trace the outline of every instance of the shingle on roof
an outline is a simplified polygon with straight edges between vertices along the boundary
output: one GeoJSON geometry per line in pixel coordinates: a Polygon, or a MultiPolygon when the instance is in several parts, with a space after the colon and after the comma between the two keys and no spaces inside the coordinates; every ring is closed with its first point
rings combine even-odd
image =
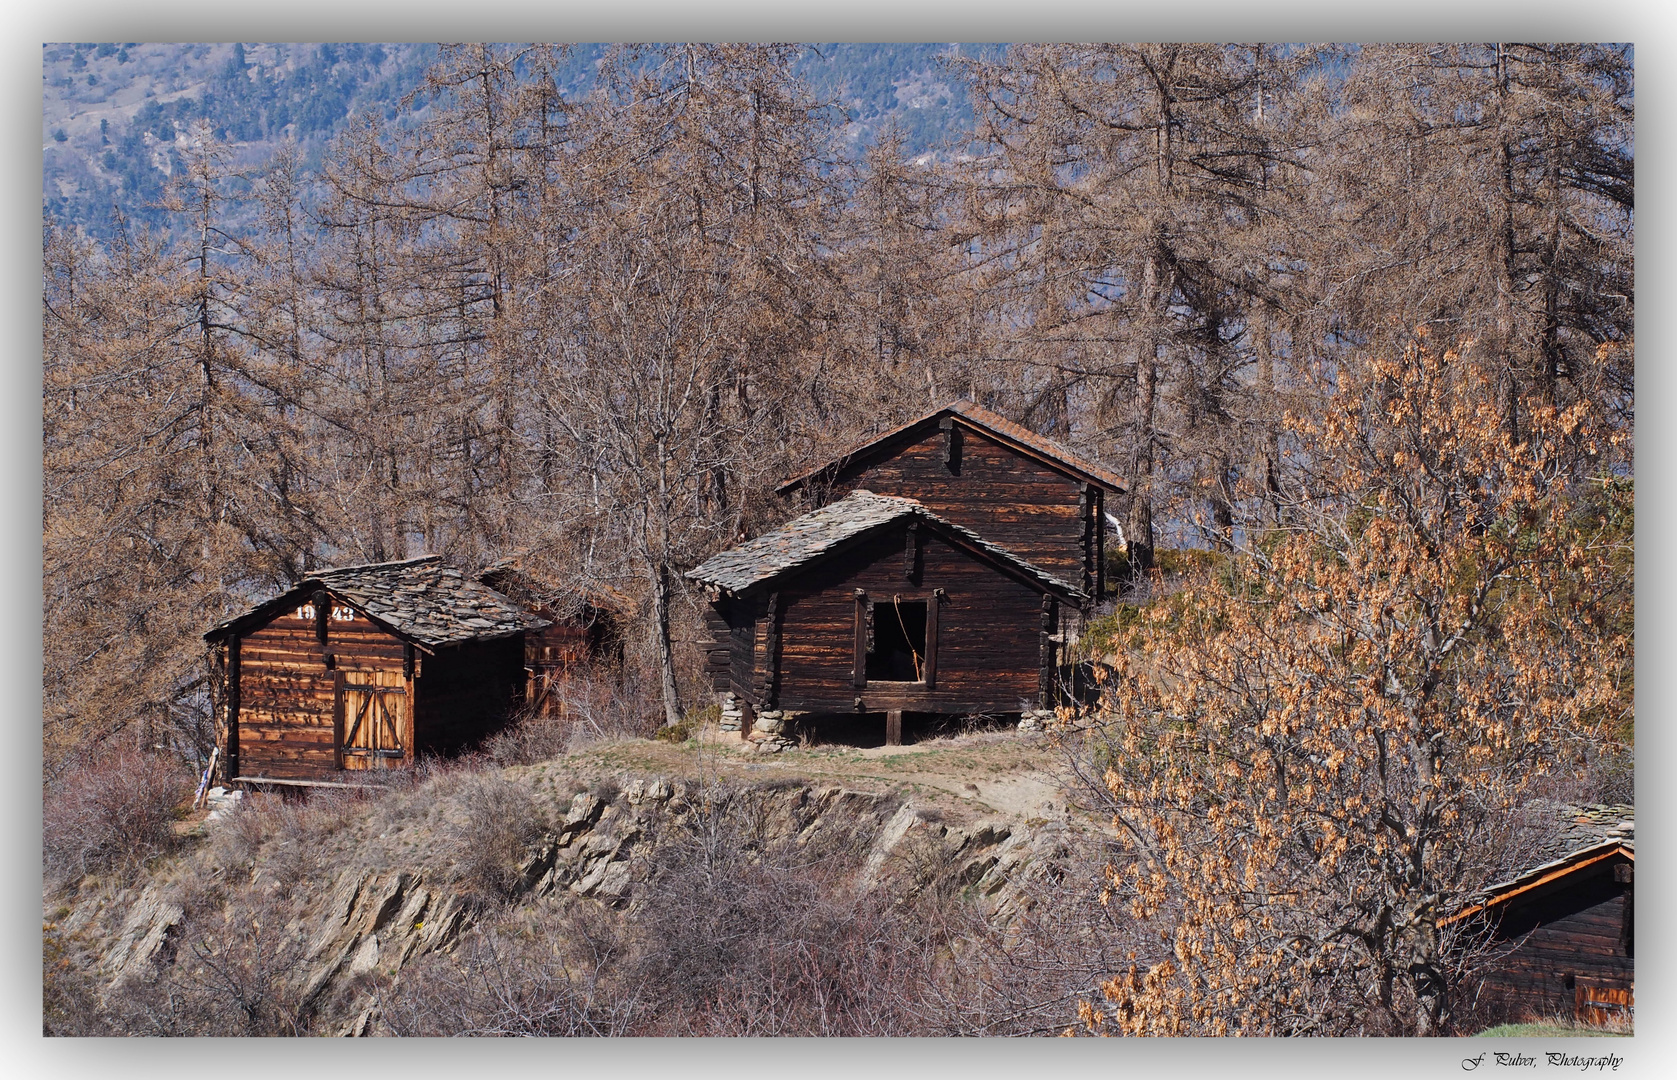
{"type": "MultiPolygon", "coordinates": [[[[315,572],[287,594],[319,585],[344,598],[396,632],[426,646],[444,646],[472,640],[497,638],[550,625],[548,620],[538,617],[489,587],[465,577],[459,570],[442,565],[439,555],[397,562],[343,567],[315,572]]],[[[212,636],[274,603],[270,602],[219,625],[206,636],[212,636]]]]}
{"type": "Polygon", "coordinates": [[[1486,892],[1497,893],[1557,868],[1590,850],[1617,844],[1634,849],[1634,806],[1625,804],[1589,804],[1581,806],[1561,804],[1542,806],[1543,813],[1553,815],[1558,827],[1554,834],[1544,843],[1534,859],[1534,864],[1508,880],[1489,887],[1486,892]]]}
{"type": "MultiPolygon", "coordinates": [[[[1557,829],[1539,852],[1538,858],[1544,865],[1565,860],[1578,853],[1605,844],[1618,842],[1630,845],[1634,844],[1634,806],[1626,804],[1588,804],[1583,806],[1556,803],[1543,808],[1557,821],[1557,829]]],[[[1522,877],[1543,867],[1539,866],[1522,873],[1522,877]]]]}
{"type": "Polygon", "coordinates": [[[1013,566],[1052,591],[1082,600],[1084,594],[1078,589],[965,528],[932,513],[916,500],[857,490],[837,501],[794,519],[782,527],[715,556],[685,575],[690,579],[740,593],[790,571],[809,565],[848,541],[907,516],[915,516],[951,533],[963,542],[1013,566]]]}
{"type": "Polygon", "coordinates": [[[969,400],[957,400],[941,408],[866,441],[833,459],[781,483],[776,490],[783,493],[828,470],[838,470],[905,432],[949,413],[958,415],[971,426],[1028,449],[1059,467],[1120,493],[1125,490],[1122,480],[1115,474],[1072,453],[1062,445],[969,400]]]}

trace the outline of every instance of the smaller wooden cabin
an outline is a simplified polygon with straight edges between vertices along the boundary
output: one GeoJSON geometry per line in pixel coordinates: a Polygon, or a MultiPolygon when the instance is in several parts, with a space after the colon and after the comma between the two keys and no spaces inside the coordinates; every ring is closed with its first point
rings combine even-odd
{"type": "Polygon", "coordinates": [[[1079,589],[910,499],[857,491],[707,561],[686,576],[709,587],[709,669],[717,692],[731,692],[741,704],[748,733],[753,714],[769,710],[862,718],[883,715],[888,743],[899,742],[904,714],[1015,714],[1055,703],[1060,618],[1063,607],[1075,610],[1088,599],[1079,589]]]}
{"type": "Polygon", "coordinates": [[[494,732],[522,700],[525,684],[524,635],[544,628],[548,622],[433,556],[397,562],[339,568],[315,573],[285,593],[213,628],[204,636],[215,648],[225,690],[218,732],[224,780],[318,785],[343,779],[346,772],[397,768],[412,764],[418,755],[455,753],[494,732]]]}
{"type": "Polygon", "coordinates": [[[1105,551],[1107,497],[1124,495],[1124,486],[1115,474],[1070,452],[1059,444],[968,400],[959,400],[867,441],[781,484],[776,490],[784,497],[801,497],[812,509],[856,489],[915,499],[932,513],[972,531],[1042,570],[1077,586],[1086,604],[1098,603],[1106,594],[1105,551]]]}
{"type": "Polygon", "coordinates": [[[614,672],[622,670],[625,627],[634,607],[627,597],[608,586],[597,586],[581,592],[556,587],[529,574],[513,560],[487,568],[478,579],[549,623],[546,627],[524,634],[526,679],[525,701],[527,710],[547,716],[563,715],[567,698],[565,688],[577,675],[603,667],[614,672]]]}
{"type": "Polygon", "coordinates": [[[1566,1017],[1595,1025],[1612,1018],[1629,1019],[1634,1007],[1634,940],[1633,927],[1634,807],[1627,806],[1562,807],[1563,827],[1548,853],[1555,856],[1488,890],[1483,898],[1448,921],[1480,920],[1505,950],[1481,976],[1472,996],[1485,1019],[1513,1021],[1566,1017]]]}

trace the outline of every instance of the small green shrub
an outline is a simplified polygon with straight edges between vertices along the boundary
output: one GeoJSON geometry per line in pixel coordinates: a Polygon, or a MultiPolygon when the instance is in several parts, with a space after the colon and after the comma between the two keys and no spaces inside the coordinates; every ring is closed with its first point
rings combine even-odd
{"type": "Polygon", "coordinates": [[[690,719],[678,723],[664,726],[654,733],[653,738],[657,741],[675,744],[683,744],[695,735],[696,724],[690,719]]]}

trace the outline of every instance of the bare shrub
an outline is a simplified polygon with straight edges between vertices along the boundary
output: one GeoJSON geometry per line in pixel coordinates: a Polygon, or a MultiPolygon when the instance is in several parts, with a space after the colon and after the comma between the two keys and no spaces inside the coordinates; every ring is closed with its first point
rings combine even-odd
{"type": "Polygon", "coordinates": [[[553,759],[602,742],[650,737],[662,723],[656,688],[641,687],[630,675],[619,677],[607,669],[580,667],[553,684],[539,708],[527,707],[514,716],[506,727],[483,743],[482,754],[499,766],[532,764],[553,759]]]}
{"type": "Polygon", "coordinates": [[[175,764],[158,755],[134,751],[121,751],[91,760],[60,775],[46,791],[43,821],[43,846],[47,872],[50,879],[67,881],[101,870],[131,867],[170,850],[174,843],[173,825],[177,808],[191,791],[190,777],[175,764]]]}
{"type": "Polygon", "coordinates": [[[546,828],[537,803],[528,789],[494,772],[462,772],[453,780],[453,798],[460,812],[447,820],[442,829],[442,839],[448,850],[450,876],[466,897],[480,904],[503,902],[512,896],[518,879],[518,864],[530,842],[546,828]]]}
{"type": "Polygon", "coordinates": [[[574,719],[543,710],[525,709],[516,714],[506,727],[484,742],[482,753],[498,766],[534,764],[564,755],[569,748],[574,726],[574,719]]]}
{"type": "Polygon", "coordinates": [[[858,848],[816,853],[789,841],[765,843],[749,803],[721,793],[688,833],[664,845],[655,856],[654,872],[634,917],[639,946],[629,969],[629,980],[653,997],[644,1034],[757,1035],[829,1035],[914,1034],[926,1031],[913,1010],[921,985],[933,972],[932,951],[904,932],[907,918],[885,893],[858,893],[853,880],[863,852],[858,848]]]}
{"type": "Polygon", "coordinates": [[[629,1035],[637,1009],[635,994],[610,992],[603,984],[621,939],[615,928],[601,925],[609,916],[590,905],[541,921],[527,919],[469,932],[453,954],[433,954],[405,969],[397,979],[377,992],[381,1020],[387,1033],[400,1036],[564,1037],[629,1035]]]}
{"type": "Polygon", "coordinates": [[[68,940],[60,927],[53,923],[43,925],[42,1035],[50,1037],[74,1037],[107,1035],[112,1033],[100,1012],[96,982],[89,971],[93,962],[77,944],[68,940]]]}
{"type": "Polygon", "coordinates": [[[105,1015],[112,1028],[124,1034],[164,1036],[242,1035],[247,1036],[297,1036],[311,1033],[311,1020],[302,982],[305,940],[287,928],[298,912],[278,891],[258,887],[242,889],[224,898],[186,898],[186,911],[168,958],[141,975],[118,983],[107,996],[105,1015]]]}
{"type": "Polygon", "coordinates": [[[282,799],[278,796],[248,791],[235,807],[213,825],[207,858],[225,874],[249,876],[254,873],[259,863],[262,846],[273,826],[276,814],[280,811],[282,799]]]}

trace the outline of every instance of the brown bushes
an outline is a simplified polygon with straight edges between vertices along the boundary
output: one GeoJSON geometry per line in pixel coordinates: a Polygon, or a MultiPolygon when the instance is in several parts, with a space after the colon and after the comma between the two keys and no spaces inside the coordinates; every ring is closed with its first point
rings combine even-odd
{"type": "Polygon", "coordinates": [[[529,789],[504,778],[499,772],[461,772],[452,793],[462,813],[444,823],[440,839],[447,846],[451,879],[466,898],[478,904],[503,902],[512,896],[518,879],[518,863],[530,842],[546,827],[529,789]]]}
{"type": "Polygon", "coordinates": [[[1075,1000],[1090,993],[1108,957],[1089,945],[1111,931],[1111,915],[1095,899],[1099,871],[1094,862],[1040,885],[1045,902],[999,929],[948,874],[955,865],[930,842],[889,861],[883,886],[863,891],[857,877],[872,838],[868,831],[818,844],[773,839],[752,792],[710,790],[703,809],[679,828],[667,820],[644,880],[621,912],[564,896],[504,913],[466,936],[455,955],[434,955],[404,971],[378,991],[385,1031],[403,1035],[925,1035],[1058,1033],[1075,1017],[1075,1000]]]}
{"type": "Polygon", "coordinates": [[[136,865],[172,849],[177,807],[191,791],[190,777],[176,764],[158,755],[124,750],[82,764],[63,773],[46,789],[43,820],[43,852],[48,880],[69,881],[90,873],[136,865]]]}
{"type": "Polygon", "coordinates": [[[454,955],[432,955],[411,966],[394,985],[381,989],[377,997],[386,1032],[402,1036],[496,1036],[501,1037],[598,1036],[630,1034],[638,1006],[634,996],[605,992],[600,980],[610,963],[615,935],[599,931],[598,922],[608,917],[597,909],[580,907],[545,919],[510,920],[494,930],[469,933],[454,955]]]}
{"type": "Polygon", "coordinates": [[[656,686],[639,686],[632,677],[614,678],[609,672],[578,669],[553,686],[540,711],[527,711],[483,744],[483,753],[498,765],[532,764],[574,752],[596,743],[651,736],[662,721],[656,686]]]}
{"type": "Polygon", "coordinates": [[[206,893],[183,897],[185,914],[165,951],[164,962],[115,985],[102,1003],[97,1019],[112,1034],[160,1036],[298,1036],[312,1033],[312,1018],[299,975],[306,942],[287,926],[298,914],[298,904],[279,891],[248,886],[229,895],[206,893]]]}

